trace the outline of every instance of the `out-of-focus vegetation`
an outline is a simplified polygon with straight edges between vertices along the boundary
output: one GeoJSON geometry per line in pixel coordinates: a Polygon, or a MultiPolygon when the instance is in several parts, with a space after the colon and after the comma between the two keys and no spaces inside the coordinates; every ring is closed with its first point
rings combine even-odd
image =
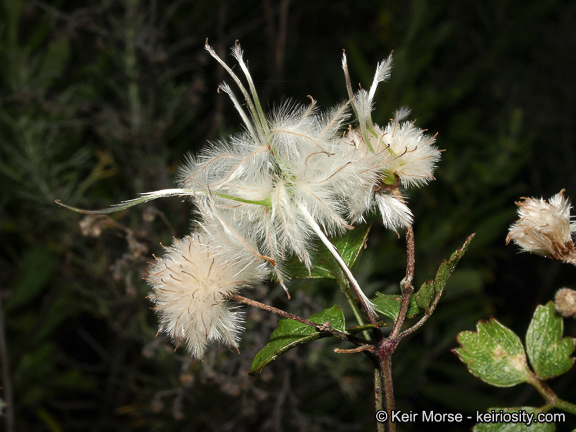
{"type": "MultiPolygon", "coordinates": [[[[204,362],[194,361],[159,336],[143,278],[152,254],[189,230],[193,204],[176,199],[157,201],[108,217],[83,217],[54,205],[55,198],[82,208],[101,208],[147,191],[173,187],[173,175],[184,154],[238,128],[237,115],[226,97],[215,92],[225,74],[202,49],[207,36],[221,55],[239,38],[263,98],[270,108],[287,96],[304,103],[309,93],[325,108],[347,97],[340,62],[341,50],[346,49],[353,81],[369,86],[376,63],[394,50],[393,79],[379,89],[376,121],[383,124],[395,109],[407,104],[420,126],[439,133],[437,143],[445,150],[433,184],[411,195],[410,202],[416,216],[417,283],[433,276],[436,267],[473,231],[478,234],[449,284],[448,294],[428,324],[397,351],[394,366],[398,408],[470,413],[492,406],[528,405],[535,395],[521,387],[497,391],[472,377],[451,352],[458,331],[473,329],[477,320],[493,315],[516,332],[523,332],[537,303],[551,299],[556,288],[576,285],[576,271],[535,256],[517,256],[513,247],[504,247],[507,226],[515,219],[514,201],[521,196],[549,196],[564,188],[576,200],[575,152],[576,84],[570,58],[576,48],[575,2],[548,0],[493,0],[469,2],[411,0],[407,2],[323,0],[305,2],[250,0],[241,2],[108,0],[86,2],[3,0],[0,6],[0,365],[2,372],[3,423],[9,431],[253,431],[357,431],[374,429],[370,363],[360,355],[333,354],[331,341],[297,349],[275,362],[259,377],[247,377],[252,357],[266,342],[278,318],[247,309],[247,328],[239,354],[222,349],[211,349],[204,362]]],[[[402,238],[376,227],[354,270],[363,287],[395,292],[405,263],[402,238]]],[[[306,316],[333,304],[337,290],[330,283],[293,282],[290,302],[277,285],[259,287],[248,295],[306,316]]],[[[576,401],[573,373],[552,384],[564,399],[576,401]]],[[[576,335],[576,325],[567,321],[566,335],[576,335]]]]}

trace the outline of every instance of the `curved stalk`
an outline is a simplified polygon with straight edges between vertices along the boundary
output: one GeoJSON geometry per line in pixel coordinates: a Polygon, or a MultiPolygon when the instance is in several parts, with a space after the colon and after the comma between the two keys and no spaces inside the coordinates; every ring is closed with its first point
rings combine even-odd
{"type": "Polygon", "coordinates": [[[63,203],[59,199],[54,202],[61,206],[78,213],[87,214],[107,214],[124,210],[130,207],[163,197],[176,196],[193,196],[199,193],[199,192],[193,189],[185,188],[177,188],[175,189],[166,189],[153,192],[143,193],[141,197],[126,201],[106,209],[94,210],[86,210],[73,207],[63,203]]]}
{"type": "Polygon", "coordinates": [[[538,378],[534,375],[532,375],[532,378],[529,382],[538,392],[546,401],[550,405],[551,405],[555,408],[560,409],[571,414],[576,414],[576,404],[571,403],[563,400],[559,398],[553,390],[542,380],[538,378]]]}
{"type": "Polygon", "coordinates": [[[350,270],[334,246],[323,232],[318,224],[304,206],[300,206],[300,210],[305,217],[311,227],[327,248],[344,273],[355,293],[358,297],[363,309],[371,324],[376,324],[377,321],[374,307],[371,302],[363,292],[350,270]]]}

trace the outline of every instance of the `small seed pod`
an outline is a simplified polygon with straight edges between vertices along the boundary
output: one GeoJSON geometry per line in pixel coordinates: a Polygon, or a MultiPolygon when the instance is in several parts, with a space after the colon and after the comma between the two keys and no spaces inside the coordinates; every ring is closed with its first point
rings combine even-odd
{"type": "Polygon", "coordinates": [[[576,318],[576,291],[568,288],[560,288],[556,293],[554,302],[556,311],[564,317],[572,317],[576,318]]]}

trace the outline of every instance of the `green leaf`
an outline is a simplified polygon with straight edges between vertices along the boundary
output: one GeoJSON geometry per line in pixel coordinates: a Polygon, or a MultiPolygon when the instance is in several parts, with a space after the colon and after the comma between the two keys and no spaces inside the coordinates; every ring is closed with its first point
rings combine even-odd
{"type": "Polygon", "coordinates": [[[526,355],[522,343],[516,334],[492,318],[489,322],[481,321],[477,324],[477,332],[465,331],[460,333],[457,338],[461,346],[453,350],[466,365],[471,373],[489,384],[500,387],[510,387],[531,380],[532,374],[527,365],[526,355]]]}
{"type": "Polygon", "coordinates": [[[483,422],[476,424],[472,430],[475,432],[555,432],[555,423],[537,423],[535,416],[542,411],[537,408],[531,407],[517,407],[515,408],[489,408],[486,413],[477,413],[477,421],[479,416],[483,422]],[[508,414],[512,416],[508,418],[504,417],[508,414]]]}
{"type": "Polygon", "coordinates": [[[468,236],[463,246],[455,251],[448,260],[443,261],[438,270],[434,282],[434,286],[435,292],[439,294],[444,290],[447,281],[451,274],[462,257],[467,250],[471,241],[475,235],[473,234],[468,236]]]}
{"type": "Polygon", "coordinates": [[[434,297],[441,295],[446,285],[448,279],[454,270],[456,266],[468,248],[471,241],[474,237],[474,233],[473,235],[468,236],[463,245],[463,246],[455,251],[448,260],[444,260],[437,271],[434,281],[427,281],[421,286],[420,290],[416,293],[415,298],[417,306],[427,311],[430,307],[433,301],[434,297]]]}
{"type": "MultiPolygon", "coordinates": [[[[314,266],[310,271],[296,257],[292,257],[285,265],[286,272],[293,278],[321,278],[345,280],[345,276],[327,248],[323,245],[320,245],[314,257],[314,266]]],[[[348,231],[342,236],[330,239],[349,268],[353,266],[360,252],[366,243],[371,226],[370,224],[361,224],[348,231]]]]}
{"type": "Polygon", "coordinates": [[[537,307],[527,332],[526,339],[526,346],[528,357],[535,373],[543,380],[561,375],[565,373],[572,368],[575,359],[569,356],[574,352],[575,346],[575,339],[568,337],[562,337],[563,331],[563,319],[555,312],[554,303],[550,301],[544,306],[540,305],[537,307]]]}
{"type": "MultiPolygon", "coordinates": [[[[273,332],[267,345],[256,354],[251,366],[250,374],[261,372],[264,367],[276,359],[282,354],[299,345],[321,338],[331,336],[329,333],[321,333],[312,327],[294,320],[284,319],[279,321],[278,326],[273,332]]],[[[321,312],[311,315],[308,319],[313,322],[321,324],[329,322],[334,329],[345,333],[345,319],[342,310],[336,305],[335,305],[321,312]]]]}
{"type": "Polygon", "coordinates": [[[427,311],[429,309],[433,299],[435,295],[434,282],[432,281],[426,281],[421,287],[414,297],[418,307],[427,311]]]}
{"type": "MultiPolygon", "coordinates": [[[[372,300],[375,310],[381,314],[395,321],[398,317],[402,297],[399,295],[383,294],[377,291],[376,297],[372,300]]],[[[413,296],[410,301],[407,313],[407,318],[410,318],[416,315],[420,312],[419,308],[413,296]]]]}
{"type": "Polygon", "coordinates": [[[357,226],[352,230],[347,231],[344,235],[336,238],[332,240],[334,245],[349,268],[353,266],[360,252],[365,245],[371,228],[371,224],[362,224],[357,226]]]}

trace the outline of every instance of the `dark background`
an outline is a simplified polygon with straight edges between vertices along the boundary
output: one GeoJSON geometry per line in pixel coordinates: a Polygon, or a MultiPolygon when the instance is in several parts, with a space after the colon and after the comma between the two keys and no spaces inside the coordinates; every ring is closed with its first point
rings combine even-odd
{"type": "MultiPolygon", "coordinates": [[[[202,48],[206,38],[231,65],[228,49],[239,39],[264,103],[271,107],[288,97],[305,104],[310,94],[325,108],[347,98],[340,63],[345,48],[353,82],[369,87],[377,62],[395,50],[392,80],[379,87],[374,120],[384,125],[396,109],[407,104],[419,126],[439,135],[436,142],[444,151],[432,185],[408,194],[416,219],[416,285],[433,276],[439,264],[474,231],[477,235],[450,282],[445,298],[425,327],[400,345],[393,360],[397,406],[405,410],[473,413],[491,407],[542,405],[543,401],[528,385],[498,390],[471,376],[452,352],[458,331],[474,329],[477,321],[493,316],[523,337],[536,305],[548,302],[561,286],[575,287],[576,271],[568,265],[517,252],[515,245],[504,246],[508,227],[516,218],[514,202],[522,196],[550,196],[565,187],[567,196],[576,197],[574,132],[575,104],[576,2],[548,0],[425,1],[263,0],[223,1],[180,1],[102,0],[88,2],[3,0],[0,7],[0,265],[2,399],[11,403],[0,422],[7,431],[374,431],[370,362],[363,355],[334,354],[333,347],[349,348],[329,339],[293,350],[253,378],[247,375],[253,355],[265,344],[278,318],[250,309],[240,355],[220,347],[211,348],[201,363],[156,334],[156,319],[147,299],[146,266],[166,243],[189,232],[193,205],[176,198],[155,201],[109,217],[89,218],[54,205],[55,199],[84,208],[102,208],[148,191],[174,187],[173,174],[186,153],[239,128],[239,119],[227,97],[215,90],[226,74],[202,48]]],[[[376,226],[354,270],[366,291],[396,292],[405,267],[404,241],[376,226]]],[[[290,302],[276,284],[259,287],[245,294],[305,316],[343,300],[331,282],[293,281],[290,302]]],[[[565,400],[576,401],[573,371],[549,383],[565,400]]],[[[465,430],[472,425],[428,425],[427,430],[465,430]]],[[[566,334],[576,335],[574,321],[566,320],[566,334]]]]}

